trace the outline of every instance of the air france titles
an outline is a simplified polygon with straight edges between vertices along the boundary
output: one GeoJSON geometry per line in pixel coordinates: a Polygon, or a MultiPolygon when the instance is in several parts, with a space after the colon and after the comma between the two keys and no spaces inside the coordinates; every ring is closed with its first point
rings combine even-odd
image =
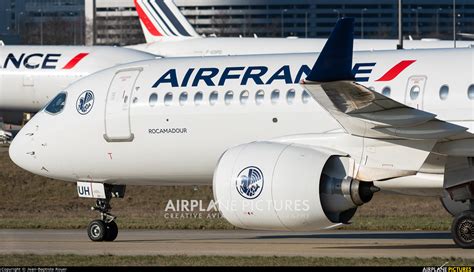
{"type": "Polygon", "coordinates": [[[170,69],[166,72],[154,83],[152,87],[156,88],[163,84],[171,85],[173,87],[194,87],[199,86],[201,82],[207,86],[224,86],[227,80],[239,80],[241,85],[246,85],[251,82],[252,82],[258,85],[268,85],[278,81],[283,81],[287,84],[296,84],[308,74],[311,72],[311,68],[306,65],[301,66],[293,78],[289,65],[285,65],[272,73],[267,66],[231,67],[225,67],[222,71],[218,68],[212,67],[201,68],[197,69],[193,68],[188,69],[185,74],[181,76],[176,69],[170,69]]]}
{"type": "MultiPolygon", "coordinates": [[[[280,82],[287,84],[298,84],[303,79],[307,77],[312,70],[308,65],[304,65],[292,67],[288,65],[284,65],[274,70],[266,66],[241,66],[220,68],[214,67],[190,68],[185,71],[180,71],[176,69],[169,69],[159,77],[152,86],[152,88],[157,88],[163,85],[167,87],[195,87],[203,85],[206,86],[223,86],[230,81],[243,86],[248,84],[265,85],[269,85],[280,82]]],[[[368,62],[364,63],[355,63],[352,70],[356,82],[368,82],[373,70],[376,66],[376,62],[368,62]]],[[[391,81],[417,60],[402,60],[393,66],[381,77],[374,81],[391,81]]]]}
{"type": "MultiPolygon", "coordinates": [[[[24,69],[57,69],[58,63],[63,54],[43,53],[33,53],[29,54],[23,53],[19,55],[18,54],[10,53],[0,65],[0,69],[24,69]]],[[[79,62],[89,55],[89,53],[79,53],[71,58],[61,69],[71,69],[75,67],[79,62]]]]}
{"type": "Polygon", "coordinates": [[[186,128],[152,128],[148,129],[148,131],[149,134],[186,134],[188,133],[188,129],[186,128]]]}

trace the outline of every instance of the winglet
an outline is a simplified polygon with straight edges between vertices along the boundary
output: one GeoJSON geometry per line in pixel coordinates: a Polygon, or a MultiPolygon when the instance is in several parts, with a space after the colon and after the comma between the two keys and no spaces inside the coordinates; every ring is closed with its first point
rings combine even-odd
{"type": "Polygon", "coordinates": [[[354,18],[343,18],[338,20],[324,47],[306,80],[306,81],[319,82],[327,82],[345,80],[356,80],[352,71],[353,41],[354,39],[354,18]]]}

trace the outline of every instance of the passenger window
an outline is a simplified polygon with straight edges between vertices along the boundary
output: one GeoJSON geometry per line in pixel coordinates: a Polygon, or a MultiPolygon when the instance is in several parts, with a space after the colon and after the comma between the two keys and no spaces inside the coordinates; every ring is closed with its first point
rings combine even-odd
{"type": "Polygon", "coordinates": [[[449,87],[447,85],[443,85],[443,87],[442,85],[439,91],[439,96],[441,100],[446,100],[448,98],[449,92],[449,87]]]}
{"type": "Polygon", "coordinates": [[[203,98],[203,93],[201,92],[197,92],[194,97],[194,101],[195,105],[201,105],[203,98]]]}
{"type": "Polygon", "coordinates": [[[226,105],[230,105],[232,102],[234,94],[233,91],[228,91],[227,93],[226,91],[225,98],[225,103],[226,105]]]}
{"type": "Polygon", "coordinates": [[[183,92],[183,94],[182,92],[179,98],[179,102],[181,106],[184,106],[187,102],[188,97],[188,93],[187,92],[183,92]]]}
{"type": "Polygon", "coordinates": [[[474,84],[473,84],[469,86],[468,91],[468,97],[470,100],[474,100],[474,84]]]}
{"type": "Polygon", "coordinates": [[[67,96],[67,94],[63,92],[61,93],[60,93],[46,106],[45,111],[52,114],[56,114],[60,113],[63,109],[64,108],[67,96]]]}
{"type": "Polygon", "coordinates": [[[256,104],[259,105],[263,103],[264,99],[264,95],[265,95],[263,90],[258,90],[255,96],[255,98],[256,104]]]}
{"type": "Polygon", "coordinates": [[[168,92],[165,96],[164,100],[164,104],[167,106],[170,106],[172,103],[173,98],[173,94],[170,92],[168,92]]]}
{"type": "Polygon", "coordinates": [[[302,101],[305,105],[306,104],[310,101],[311,96],[310,95],[307,91],[303,91],[302,94],[302,101]]]}
{"type": "Polygon", "coordinates": [[[291,90],[288,90],[286,98],[287,99],[287,103],[290,105],[293,104],[295,96],[295,90],[293,89],[289,89],[291,90]]]}
{"type": "Polygon", "coordinates": [[[385,97],[390,97],[391,93],[391,88],[387,86],[385,87],[384,87],[382,91],[382,95],[387,96],[385,97]]]}
{"type": "Polygon", "coordinates": [[[244,105],[247,103],[249,96],[249,92],[246,90],[245,90],[241,92],[240,97],[240,102],[243,106],[244,105]]]}
{"type": "Polygon", "coordinates": [[[274,90],[271,94],[271,100],[272,104],[274,104],[278,103],[278,102],[280,95],[280,91],[278,90],[274,90]]]}
{"type": "Polygon", "coordinates": [[[410,96],[411,100],[416,100],[418,98],[420,91],[420,87],[418,85],[414,85],[410,90],[410,96]]]}
{"type": "Polygon", "coordinates": [[[217,91],[213,91],[210,95],[209,97],[209,101],[210,105],[214,105],[216,104],[218,99],[218,95],[217,91]]]}
{"type": "Polygon", "coordinates": [[[158,95],[156,93],[152,93],[149,98],[149,104],[152,108],[153,107],[157,104],[158,99],[158,95]]]}

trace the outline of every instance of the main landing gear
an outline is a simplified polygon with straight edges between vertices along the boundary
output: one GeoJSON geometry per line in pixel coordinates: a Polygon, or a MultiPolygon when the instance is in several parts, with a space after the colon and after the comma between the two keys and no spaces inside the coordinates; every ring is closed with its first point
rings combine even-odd
{"type": "Polygon", "coordinates": [[[462,248],[474,248],[474,210],[469,210],[462,212],[454,217],[451,229],[453,239],[456,244],[462,248]]]}
{"type": "Polygon", "coordinates": [[[443,186],[445,190],[444,195],[441,200],[445,209],[454,216],[451,228],[452,237],[454,241],[459,247],[469,249],[474,249],[474,157],[462,157],[448,156],[446,161],[443,186]]]}
{"type": "Polygon", "coordinates": [[[100,212],[101,219],[91,221],[88,226],[87,231],[88,237],[93,241],[113,241],[117,238],[118,234],[118,227],[115,221],[114,221],[116,217],[109,213],[111,208],[110,203],[110,198],[104,200],[99,198],[96,202],[96,206],[91,208],[100,212]]]}
{"type": "Polygon", "coordinates": [[[110,202],[112,198],[124,198],[126,185],[116,185],[99,183],[89,182],[78,182],[77,184],[77,190],[79,197],[96,199],[96,205],[90,209],[100,212],[100,219],[97,219],[90,222],[87,228],[88,237],[93,241],[114,241],[118,235],[118,227],[115,221],[116,217],[110,213],[111,207],[110,202]]]}

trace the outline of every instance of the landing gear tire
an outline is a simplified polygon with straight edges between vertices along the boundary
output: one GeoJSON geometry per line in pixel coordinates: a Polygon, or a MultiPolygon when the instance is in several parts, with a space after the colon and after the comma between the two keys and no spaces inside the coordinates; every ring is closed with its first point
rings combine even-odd
{"type": "Polygon", "coordinates": [[[118,227],[115,221],[114,221],[116,217],[109,213],[111,208],[110,203],[110,198],[104,199],[98,199],[96,202],[96,206],[91,209],[99,212],[102,219],[94,220],[89,224],[87,231],[89,238],[93,241],[113,241],[117,238],[118,234],[118,227]]]}
{"type": "Polygon", "coordinates": [[[105,238],[107,234],[107,227],[105,222],[101,220],[94,220],[89,223],[87,230],[88,236],[92,241],[104,241],[105,238]]]}
{"type": "Polygon", "coordinates": [[[91,240],[96,242],[103,241],[113,241],[117,238],[118,234],[118,228],[117,224],[113,221],[106,223],[104,221],[100,220],[93,220],[89,225],[87,229],[88,236],[91,240]]]}
{"type": "Polygon", "coordinates": [[[125,193],[125,185],[117,185],[86,182],[82,182],[78,181],[77,183],[78,193],[79,197],[91,198],[95,198],[96,200],[95,206],[91,207],[91,210],[99,212],[99,219],[91,221],[87,228],[87,233],[90,240],[95,242],[102,241],[108,241],[106,242],[114,241],[118,235],[118,227],[115,221],[116,217],[110,213],[112,208],[110,202],[112,198],[123,198],[125,193]],[[95,189],[98,193],[95,197],[91,194],[95,189]]]}
{"type": "Polygon", "coordinates": [[[470,249],[474,248],[474,211],[464,211],[455,217],[452,224],[451,230],[454,242],[460,247],[470,249]]]}
{"type": "Polygon", "coordinates": [[[106,234],[104,238],[104,241],[113,241],[117,238],[118,234],[118,227],[115,221],[111,221],[111,222],[106,224],[106,234]]]}

